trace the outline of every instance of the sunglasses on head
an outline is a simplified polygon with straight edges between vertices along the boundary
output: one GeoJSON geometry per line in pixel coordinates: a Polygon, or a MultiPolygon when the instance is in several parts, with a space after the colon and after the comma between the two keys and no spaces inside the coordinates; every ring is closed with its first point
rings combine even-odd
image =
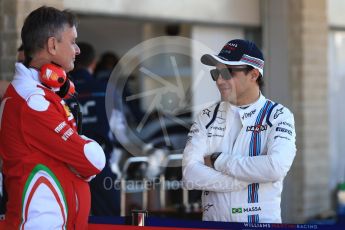
{"type": "Polygon", "coordinates": [[[232,78],[234,72],[238,72],[242,71],[249,70],[249,68],[248,66],[245,66],[241,67],[230,67],[219,69],[214,69],[210,70],[210,72],[211,76],[214,81],[217,81],[220,75],[221,75],[224,80],[228,80],[232,78]]]}

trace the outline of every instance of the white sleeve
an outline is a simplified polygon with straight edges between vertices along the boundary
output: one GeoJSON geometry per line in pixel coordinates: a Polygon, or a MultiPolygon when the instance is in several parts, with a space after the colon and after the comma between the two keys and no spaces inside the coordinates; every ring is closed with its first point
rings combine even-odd
{"type": "Polygon", "coordinates": [[[228,192],[236,190],[240,190],[247,187],[249,183],[240,181],[231,176],[224,174],[209,167],[204,164],[204,156],[209,155],[207,148],[207,135],[205,127],[201,123],[199,118],[193,125],[188,135],[188,139],[183,155],[183,183],[185,188],[190,189],[205,190],[209,191],[224,192],[228,192]]]}
{"type": "Polygon", "coordinates": [[[221,154],[215,162],[215,169],[221,172],[234,177],[237,179],[253,183],[257,183],[274,182],[284,178],[291,166],[296,153],[295,138],[296,137],[294,123],[294,118],[292,113],[288,109],[284,108],[284,113],[279,118],[275,119],[267,138],[267,154],[252,157],[248,156],[244,156],[221,154]]]}

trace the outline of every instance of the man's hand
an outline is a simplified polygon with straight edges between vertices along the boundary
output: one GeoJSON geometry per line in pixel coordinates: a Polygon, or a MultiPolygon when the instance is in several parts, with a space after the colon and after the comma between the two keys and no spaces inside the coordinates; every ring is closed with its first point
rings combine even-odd
{"type": "Polygon", "coordinates": [[[216,160],[219,156],[222,153],[220,152],[216,152],[212,154],[204,157],[204,161],[205,165],[209,167],[214,168],[214,164],[216,160]]]}
{"type": "Polygon", "coordinates": [[[209,156],[205,156],[204,159],[204,164],[209,167],[213,168],[213,166],[211,160],[211,155],[207,155],[209,156]]]}

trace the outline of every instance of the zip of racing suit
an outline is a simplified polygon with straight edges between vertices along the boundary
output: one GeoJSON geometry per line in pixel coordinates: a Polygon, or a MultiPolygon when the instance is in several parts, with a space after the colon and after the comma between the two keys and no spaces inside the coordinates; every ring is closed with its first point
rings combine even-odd
{"type": "Polygon", "coordinates": [[[249,106],[244,108],[234,106],[227,102],[221,102],[203,110],[192,125],[184,152],[183,161],[183,174],[184,186],[189,189],[203,190],[202,196],[203,220],[210,221],[263,223],[281,223],[281,194],[283,186],[283,180],[290,168],[296,153],[294,119],[293,115],[286,107],[268,100],[261,94],[258,100],[249,106]],[[214,163],[214,169],[204,165],[204,157],[216,152],[222,152],[214,163]]]}

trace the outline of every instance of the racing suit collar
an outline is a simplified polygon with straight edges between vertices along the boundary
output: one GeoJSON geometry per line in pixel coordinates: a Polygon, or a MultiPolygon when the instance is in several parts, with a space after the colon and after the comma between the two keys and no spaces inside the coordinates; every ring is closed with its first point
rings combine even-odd
{"type": "Polygon", "coordinates": [[[41,84],[39,80],[39,72],[35,69],[31,68],[27,68],[26,66],[21,63],[15,63],[15,73],[16,71],[15,77],[23,77],[27,78],[29,77],[36,82],[41,85],[41,84]]]}
{"type": "Polygon", "coordinates": [[[238,113],[239,113],[242,124],[242,125],[250,123],[253,123],[253,120],[255,120],[260,110],[264,105],[266,101],[266,99],[260,91],[260,95],[258,100],[252,104],[243,109],[238,109],[238,113]]]}

